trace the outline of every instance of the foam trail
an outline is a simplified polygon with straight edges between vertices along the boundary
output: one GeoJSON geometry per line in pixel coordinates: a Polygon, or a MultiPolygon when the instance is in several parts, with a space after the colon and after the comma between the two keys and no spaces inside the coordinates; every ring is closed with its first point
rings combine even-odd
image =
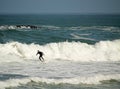
{"type": "Polygon", "coordinates": [[[69,35],[73,36],[73,39],[81,39],[88,40],[95,41],[95,39],[84,37],[81,36],[87,35],[89,34],[73,34],[73,33],[69,35]]]}
{"type": "Polygon", "coordinates": [[[112,79],[117,80],[119,81],[120,77],[120,74],[116,74],[112,75],[98,75],[87,77],[81,77],[73,78],[65,79],[67,78],[61,79],[52,79],[44,78],[34,77],[30,77],[19,79],[11,79],[4,81],[0,81],[0,89],[4,89],[8,87],[16,87],[21,85],[22,84],[27,84],[27,83],[32,81],[37,82],[41,82],[49,84],[52,83],[58,84],[62,83],[73,84],[101,84],[101,81],[110,80],[112,79]]]}
{"type": "Polygon", "coordinates": [[[112,41],[101,41],[97,43],[94,45],[90,45],[86,43],[76,42],[66,42],[54,43],[50,43],[45,45],[31,44],[25,44],[17,42],[11,42],[4,44],[0,44],[0,62],[10,62],[17,61],[17,62],[25,60],[25,59],[28,60],[33,59],[31,60],[38,59],[38,56],[37,58],[36,53],[38,49],[44,52],[44,57],[46,60],[47,61],[52,61],[58,59],[63,60],[78,61],[82,62],[99,61],[120,61],[120,40],[116,40],[112,41]]]}

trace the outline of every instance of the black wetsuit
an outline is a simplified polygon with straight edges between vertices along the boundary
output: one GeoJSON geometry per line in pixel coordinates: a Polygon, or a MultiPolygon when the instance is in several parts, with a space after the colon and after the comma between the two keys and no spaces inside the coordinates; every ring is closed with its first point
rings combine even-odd
{"type": "Polygon", "coordinates": [[[43,52],[42,52],[38,50],[38,51],[36,55],[39,54],[39,59],[40,59],[40,61],[44,61],[44,58],[43,58],[43,52]],[[43,59],[41,60],[41,59],[43,59]]]}

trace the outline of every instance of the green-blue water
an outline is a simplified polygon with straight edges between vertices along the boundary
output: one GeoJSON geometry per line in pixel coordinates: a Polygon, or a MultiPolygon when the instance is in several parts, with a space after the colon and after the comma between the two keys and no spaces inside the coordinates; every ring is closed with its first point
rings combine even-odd
{"type": "Polygon", "coordinates": [[[62,15],[64,14],[59,15],[55,15],[49,14],[51,15],[0,15],[0,89],[44,89],[102,89],[120,89],[120,55],[120,15],[62,15]],[[45,62],[41,63],[36,55],[37,50],[41,50],[45,54],[44,56],[45,62]]]}

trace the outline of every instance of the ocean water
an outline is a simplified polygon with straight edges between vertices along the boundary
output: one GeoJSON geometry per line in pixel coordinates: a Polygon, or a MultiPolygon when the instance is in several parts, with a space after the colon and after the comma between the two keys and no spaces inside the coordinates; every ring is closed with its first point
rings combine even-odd
{"type": "Polygon", "coordinates": [[[0,89],[120,89],[120,15],[62,15],[64,14],[58,15],[54,15],[50,14],[48,15],[0,15],[0,89]],[[39,55],[36,56],[37,50],[43,51],[45,61],[43,62],[39,61],[39,55]]]}

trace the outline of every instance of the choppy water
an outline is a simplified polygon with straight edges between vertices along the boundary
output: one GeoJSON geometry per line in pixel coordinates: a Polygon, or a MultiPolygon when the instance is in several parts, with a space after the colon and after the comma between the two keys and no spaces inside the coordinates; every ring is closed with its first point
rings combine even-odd
{"type": "Polygon", "coordinates": [[[0,15],[0,89],[6,89],[4,88],[13,89],[57,89],[115,89],[120,89],[120,15],[0,15]],[[43,51],[45,55],[43,56],[46,62],[40,62],[37,55],[36,57],[37,50],[43,51]]]}

